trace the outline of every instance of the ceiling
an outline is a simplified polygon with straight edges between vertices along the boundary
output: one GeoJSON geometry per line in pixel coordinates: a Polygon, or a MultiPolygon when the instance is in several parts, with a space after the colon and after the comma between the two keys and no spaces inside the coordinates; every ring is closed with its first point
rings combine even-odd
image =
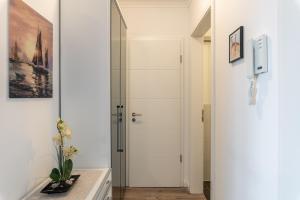
{"type": "Polygon", "coordinates": [[[149,3],[154,2],[171,2],[169,3],[176,2],[187,2],[190,0],[117,0],[120,2],[145,2],[149,3]]]}
{"type": "Polygon", "coordinates": [[[185,6],[189,4],[190,0],[118,0],[119,3],[123,5],[132,5],[130,6],[139,5],[166,5],[164,6],[170,5],[185,6]]]}

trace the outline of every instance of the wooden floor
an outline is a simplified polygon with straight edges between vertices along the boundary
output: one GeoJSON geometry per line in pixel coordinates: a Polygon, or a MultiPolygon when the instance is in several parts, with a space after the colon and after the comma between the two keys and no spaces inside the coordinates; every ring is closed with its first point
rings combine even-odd
{"type": "Polygon", "coordinates": [[[202,195],[192,195],[187,192],[186,189],[180,188],[128,188],[127,190],[126,188],[125,196],[124,200],[205,200],[205,197],[202,195]]]}

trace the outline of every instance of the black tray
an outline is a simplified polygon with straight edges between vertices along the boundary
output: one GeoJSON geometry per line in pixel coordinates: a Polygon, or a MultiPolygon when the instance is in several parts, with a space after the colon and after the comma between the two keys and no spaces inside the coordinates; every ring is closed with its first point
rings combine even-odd
{"type": "Polygon", "coordinates": [[[44,189],[42,189],[41,193],[49,194],[53,194],[64,193],[68,192],[71,188],[76,182],[79,179],[80,175],[72,175],[70,179],[71,181],[72,179],[72,184],[62,183],[60,183],[57,187],[53,187],[54,184],[58,184],[54,182],[53,181],[48,184],[44,189]]]}

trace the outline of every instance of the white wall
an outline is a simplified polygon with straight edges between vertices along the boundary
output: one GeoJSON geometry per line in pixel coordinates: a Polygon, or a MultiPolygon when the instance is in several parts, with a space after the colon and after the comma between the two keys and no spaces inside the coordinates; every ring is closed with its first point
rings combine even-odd
{"type": "Polygon", "coordinates": [[[230,0],[215,0],[215,87],[216,103],[215,107],[216,111],[215,116],[215,162],[216,166],[215,173],[216,178],[215,189],[215,194],[216,200],[249,200],[253,199],[260,200],[276,200],[278,197],[278,166],[279,138],[278,125],[279,120],[278,107],[278,73],[279,69],[278,60],[278,37],[277,33],[278,7],[278,2],[271,0],[254,0],[250,1],[230,0]],[[258,85],[259,92],[257,106],[248,106],[249,81],[247,77],[250,67],[252,67],[252,57],[251,38],[261,35],[266,33],[269,37],[269,73],[259,76],[258,85]],[[228,35],[241,25],[245,25],[245,59],[233,64],[228,64],[228,35]]]}
{"type": "Polygon", "coordinates": [[[56,133],[56,120],[58,116],[58,38],[58,0],[46,0],[42,1],[38,0],[26,0],[27,3],[54,24],[54,73],[53,77],[54,91],[54,98],[50,99],[8,99],[8,29],[8,0],[0,0],[0,11],[1,15],[0,22],[1,31],[0,34],[0,55],[1,59],[0,70],[0,127],[1,131],[0,150],[1,155],[0,174],[0,200],[16,200],[20,198],[31,189],[42,181],[48,176],[51,169],[54,165],[54,148],[52,145],[52,135],[56,133]]]}
{"type": "Polygon", "coordinates": [[[274,200],[278,198],[278,145],[279,141],[278,136],[278,83],[278,55],[277,16],[278,2],[271,0],[254,0],[250,1],[228,0],[215,0],[215,83],[216,103],[215,130],[216,172],[215,194],[217,200],[249,200],[253,199],[260,200],[274,200]],[[270,60],[269,72],[260,76],[258,82],[258,101],[256,106],[249,106],[249,80],[247,80],[249,69],[252,65],[252,54],[251,39],[261,34],[267,34],[269,37],[269,62],[270,60]],[[241,25],[245,25],[245,59],[232,65],[228,63],[228,35],[241,25]]]}
{"type": "Polygon", "coordinates": [[[79,168],[90,168],[109,167],[111,158],[110,149],[110,0],[63,0],[62,3],[62,98],[62,115],[66,122],[72,127],[74,135],[73,140],[78,147],[80,152],[76,159],[75,166],[79,168]]]}
{"type": "MultiPolygon", "coordinates": [[[[250,1],[228,0],[215,0],[215,15],[213,18],[215,21],[215,38],[213,36],[215,52],[215,69],[214,73],[215,79],[215,93],[216,97],[215,108],[215,184],[214,186],[215,200],[247,200],[249,199],[274,200],[278,198],[278,165],[279,140],[278,121],[279,117],[278,102],[278,87],[279,83],[278,76],[279,67],[278,62],[278,37],[277,33],[278,3],[271,0],[256,0],[250,1]],[[249,97],[248,95],[249,89],[249,81],[247,77],[252,66],[251,45],[250,39],[264,33],[269,35],[270,39],[270,72],[260,76],[258,82],[259,93],[257,106],[248,106],[249,97]],[[232,65],[228,63],[228,35],[241,25],[245,25],[245,58],[232,65]]],[[[193,0],[190,6],[197,5],[190,11],[201,13],[195,14],[191,13],[191,16],[203,16],[201,8],[208,7],[204,1],[203,5],[199,0],[193,0]]],[[[193,19],[197,17],[191,17],[192,25],[191,30],[193,30],[193,19]]]]}
{"type": "Polygon", "coordinates": [[[190,29],[189,27],[190,34],[192,34],[203,17],[208,9],[211,5],[211,0],[191,0],[190,3],[189,7],[190,21],[190,29]]]}
{"type": "Polygon", "coordinates": [[[299,78],[300,71],[299,64],[300,40],[298,36],[300,33],[299,23],[297,22],[300,17],[300,0],[280,0],[279,19],[280,63],[280,69],[279,73],[280,81],[280,88],[279,92],[280,96],[279,100],[280,106],[280,120],[279,118],[280,131],[280,200],[299,200],[300,198],[299,182],[300,178],[300,147],[299,143],[300,139],[300,134],[299,115],[300,111],[299,78]]]}
{"type": "Polygon", "coordinates": [[[182,38],[186,37],[188,32],[187,29],[188,11],[186,7],[172,7],[172,5],[168,6],[146,6],[148,5],[143,6],[125,5],[121,2],[120,5],[122,9],[123,14],[128,27],[128,37],[146,37],[165,36],[182,37],[182,38]]]}
{"type": "MultiPolygon", "coordinates": [[[[169,38],[171,37],[180,38],[184,39],[184,75],[186,80],[188,80],[188,65],[189,53],[188,30],[189,26],[188,21],[188,10],[186,4],[174,4],[170,2],[161,1],[161,2],[156,1],[154,2],[140,2],[120,1],[120,3],[123,13],[126,22],[128,27],[128,38],[141,37],[150,38],[161,37],[165,37],[169,38]]],[[[184,183],[186,186],[189,185],[189,151],[188,130],[185,130],[186,132],[184,140],[185,145],[184,150],[184,183]]],[[[188,89],[189,87],[187,82],[184,83],[185,91],[184,97],[188,96],[188,89]]],[[[186,112],[185,115],[185,121],[184,123],[188,124],[188,117],[186,112]]]]}
{"type": "MultiPolygon", "coordinates": [[[[190,135],[190,150],[191,154],[190,177],[190,192],[195,193],[203,193],[204,167],[204,127],[201,121],[202,117],[202,111],[203,105],[209,100],[208,95],[209,97],[208,91],[203,89],[208,89],[207,80],[204,78],[207,73],[205,65],[205,60],[204,56],[210,53],[208,47],[207,49],[203,42],[203,39],[199,37],[195,38],[190,36],[189,44],[190,52],[189,63],[190,67],[189,72],[189,99],[190,97],[189,105],[190,119],[189,117],[190,135]]],[[[197,32],[196,28],[204,16],[206,12],[210,6],[210,0],[191,0],[189,7],[189,35],[193,35],[197,32]]],[[[199,33],[195,34],[199,36],[199,33]]]]}

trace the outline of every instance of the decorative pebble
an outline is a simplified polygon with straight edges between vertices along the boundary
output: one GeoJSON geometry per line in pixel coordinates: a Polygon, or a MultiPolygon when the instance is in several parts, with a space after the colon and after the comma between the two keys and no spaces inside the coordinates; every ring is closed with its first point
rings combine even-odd
{"type": "Polygon", "coordinates": [[[70,185],[74,184],[73,183],[73,181],[71,180],[67,180],[66,183],[70,185]]]}
{"type": "Polygon", "coordinates": [[[59,183],[53,183],[51,186],[51,188],[55,189],[56,188],[59,186],[59,183]]]}

